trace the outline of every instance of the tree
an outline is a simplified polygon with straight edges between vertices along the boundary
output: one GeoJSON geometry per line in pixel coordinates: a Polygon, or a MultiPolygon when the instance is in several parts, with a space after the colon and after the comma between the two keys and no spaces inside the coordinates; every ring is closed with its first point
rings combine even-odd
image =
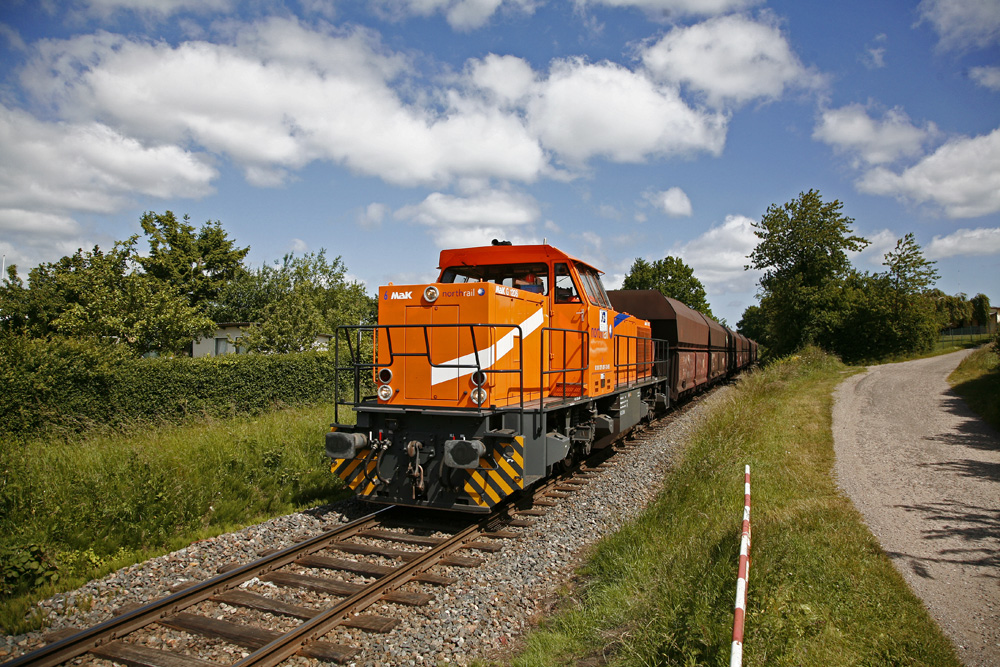
{"type": "Polygon", "coordinates": [[[668,256],[650,263],[640,257],[636,259],[623,282],[623,289],[657,289],[665,296],[679,300],[687,306],[713,318],[703,284],[694,276],[693,269],[676,257],[668,256]]]}
{"type": "Polygon", "coordinates": [[[934,299],[927,293],[939,276],[932,262],[924,258],[923,253],[912,232],[897,240],[895,248],[884,256],[883,266],[889,267],[884,277],[891,294],[891,309],[882,326],[886,331],[887,345],[882,354],[904,354],[928,350],[934,345],[940,327],[934,299]]]}
{"type": "Polygon", "coordinates": [[[263,321],[252,325],[246,330],[240,340],[240,346],[249,351],[261,352],[286,353],[317,349],[316,341],[319,334],[323,332],[324,322],[319,310],[308,292],[309,288],[306,284],[300,283],[281,299],[266,305],[264,312],[263,321]]]}
{"type": "Polygon", "coordinates": [[[209,333],[213,327],[210,320],[188,304],[188,299],[169,286],[134,270],[136,235],[125,241],[117,242],[108,253],[97,247],[87,253],[79,248],[74,255],[65,257],[54,263],[42,264],[31,270],[27,289],[19,280],[10,280],[4,288],[5,315],[9,301],[11,316],[0,319],[0,326],[8,330],[35,338],[62,336],[123,344],[139,355],[150,351],[179,352],[197,336],[209,333]]]}
{"type": "Polygon", "coordinates": [[[909,305],[909,297],[924,294],[933,284],[939,276],[933,266],[935,262],[926,260],[912,233],[908,233],[902,238],[897,240],[896,248],[885,255],[883,265],[888,267],[887,273],[894,295],[894,309],[897,313],[902,308],[909,305]]]}
{"type": "Polygon", "coordinates": [[[988,326],[989,319],[990,305],[989,299],[985,294],[979,293],[969,301],[972,308],[972,319],[976,326],[988,326]]]}
{"type": "Polygon", "coordinates": [[[780,206],[771,205],[759,223],[753,223],[754,233],[761,240],[749,257],[751,263],[746,267],[765,271],[759,283],[766,292],[773,292],[794,279],[804,287],[821,287],[848,274],[852,269],[846,252],[862,250],[870,244],[865,238],[852,235],[850,227],[855,221],[841,213],[843,206],[839,200],[824,204],[818,191],[810,190],[800,194],[798,199],[780,206]]]}
{"type": "Polygon", "coordinates": [[[333,333],[339,324],[372,323],[375,319],[376,301],[367,294],[362,283],[349,281],[346,276],[346,268],[340,257],[328,261],[325,250],[299,257],[289,254],[279,261],[246,272],[222,288],[211,312],[216,321],[243,321],[256,323],[240,341],[240,346],[257,351],[289,351],[311,347],[318,333],[333,333]]]}
{"type": "Polygon", "coordinates": [[[260,267],[246,270],[224,285],[220,290],[215,301],[210,308],[209,315],[217,322],[258,322],[263,321],[268,306],[282,299],[291,288],[291,283],[280,272],[279,268],[265,264],[260,267]]]}
{"type": "Polygon", "coordinates": [[[242,262],[250,248],[240,248],[230,239],[219,221],[206,222],[197,233],[187,214],[180,222],[170,210],[162,214],[145,212],[140,221],[143,230],[148,239],[150,250],[149,255],[138,260],[144,271],[149,275],[175,288],[178,292],[187,296],[191,305],[206,311],[217,297],[223,286],[245,271],[242,262]]]}
{"type": "Polygon", "coordinates": [[[758,342],[764,341],[767,336],[766,320],[760,307],[756,305],[751,305],[746,308],[741,318],[737,324],[737,331],[743,335],[758,342]]]}
{"type": "Polygon", "coordinates": [[[845,280],[853,273],[847,253],[861,250],[869,244],[867,240],[851,233],[852,219],[843,215],[841,201],[825,203],[817,191],[809,190],[790,203],[770,206],[759,223],[753,223],[754,234],[761,240],[751,254],[747,267],[763,271],[760,281],[760,309],[766,335],[761,341],[778,355],[787,354],[807,343],[814,343],[830,349],[844,323],[850,305],[845,292],[845,280]]]}
{"type": "Polygon", "coordinates": [[[972,303],[967,299],[966,294],[948,295],[940,290],[934,289],[927,294],[934,300],[938,315],[940,328],[958,328],[970,325],[973,318],[973,310],[972,303]]]}

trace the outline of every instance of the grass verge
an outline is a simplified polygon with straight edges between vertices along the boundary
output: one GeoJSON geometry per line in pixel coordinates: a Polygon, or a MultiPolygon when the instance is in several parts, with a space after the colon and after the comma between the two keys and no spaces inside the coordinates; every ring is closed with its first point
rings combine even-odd
{"type": "Polygon", "coordinates": [[[582,582],[567,597],[561,611],[530,634],[516,665],[727,665],[729,660],[743,496],[743,465],[750,464],[753,490],[752,528],[753,532],[744,657],[745,665],[960,665],[953,648],[892,566],[848,499],[837,490],[832,471],[834,460],[831,426],[832,390],[850,371],[835,359],[813,349],[746,376],[702,424],[656,502],[639,519],[599,545],[582,572],[582,582]]]}
{"type": "Polygon", "coordinates": [[[965,358],[947,379],[953,388],[966,402],[970,408],[996,429],[1000,431],[1000,358],[990,345],[977,350],[965,358]]]}
{"type": "Polygon", "coordinates": [[[42,619],[26,617],[35,601],[116,569],[261,520],[330,501],[342,495],[340,480],[331,475],[324,456],[323,435],[332,410],[325,405],[187,425],[137,429],[129,435],[97,435],[55,439],[24,439],[0,442],[0,628],[11,635],[39,627],[42,619]]]}

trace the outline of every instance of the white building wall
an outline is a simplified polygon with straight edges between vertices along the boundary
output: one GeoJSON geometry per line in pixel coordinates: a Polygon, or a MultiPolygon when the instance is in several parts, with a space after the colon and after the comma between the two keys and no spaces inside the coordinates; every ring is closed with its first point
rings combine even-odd
{"type": "Polygon", "coordinates": [[[220,354],[229,354],[236,353],[236,346],[228,343],[228,339],[238,340],[243,334],[245,324],[220,326],[213,336],[202,339],[196,339],[193,344],[192,349],[192,357],[218,356],[220,354]]]}

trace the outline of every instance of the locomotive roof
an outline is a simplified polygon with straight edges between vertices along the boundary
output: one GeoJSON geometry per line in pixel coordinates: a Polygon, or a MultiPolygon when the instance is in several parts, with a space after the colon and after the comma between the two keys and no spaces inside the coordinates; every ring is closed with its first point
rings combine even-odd
{"type": "Polygon", "coordinates": [[[454,266],[471,266],[536,262],[549,263],[555,261],[566,261],[572,263],[577,263],[588,267],[599,273],[604,273],[586,262],[581,261],[552,246],[545,244],[539,245],[496,245],[467,248],[441,250],[438,269],[443,269],[454,266]]]}

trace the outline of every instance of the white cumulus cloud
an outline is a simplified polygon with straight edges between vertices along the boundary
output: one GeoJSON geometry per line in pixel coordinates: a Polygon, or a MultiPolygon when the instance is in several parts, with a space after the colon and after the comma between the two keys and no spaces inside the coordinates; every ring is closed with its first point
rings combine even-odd
{"type": "Polygon", "coordinates": [[[440,13],[444,15],[450,26],[455,30],[468,31],[483,27],[497,11],[506,11],[527,14],[534,12],[536,0],[377,0],[373,3],[376,10],[384,16],[394,20],[402,20],[411,16],[421,16],[425,17],[440,13]]]}
{"type": "Polygon", "coordinates": [[[1000,39],[1000,0],[923,0],[917,8],[922,20],[930,23],[939,35],[939,46],[944,49],[953,50],[962,50],[972,47],[986,47],[1000,39]]]}
{"type": "Polygon", "coordinates": [[[1000,91],[1000,67],[993,67],[983,66],[970,69],[970,77],[980,86],[996,91],[1000,91]]]}
{"type": "Polygon", "coordinates": [[[688,217],[692,215],[692,205],[690,200],[686,193],[679,187],[672,187],[664,191],[650,192],[645,193],[645,199],[658,209],[672,217],[688,217]]]}
{"type": "Polygon", "coordinates": [[[869,245],[859,252],[851,251],[846,252],[855,265],[861,267],[861,270],[870,270],[881,271],[883,267],[884,257],[886,253],[894,249],[900,236],[888,229],[884,229],[871,234],[862,235],[869,241],[869,245]]]}
{"type": "Polygon", "coordinates": [[[829,109],[822,112],[813,134],[813,138],[833,146],[835,150],[856,155],[862,162],[870,165],[889,163],[903,157],[919,156],[925,143],[937,134],[936,128],[931,122],[922,127],[915,126],[902,109],[892,109],[886,112],[881,120],[872,118],[865,107],[859,104],[852,104],[838,109],[829,109]]]}
{"type": "Polygon", "coordinates": [[[212,182],[219,174],[207,158],[184,150],[174,145],[146,144],[99,123],[42,122],[24,112],[0,106],[0,152],[4,157],[0,164],[0,208],[22,209],[53,213],[76,211],[107,213],[120,210],[134,194],[142,194],[163,199],[177,197],[200,198],[213,192],[212,182]]]}
{"type": "Polygon", "coordinates": [[[600,5],[618,8],[638,8],[653,14],[657,14],[669,16],[686,15],[713,15],[742,10],[757,4],[760,0],[574,0],[575,4],[581,8],[591,5],[600,5]]]}
{"type": "Polygon", "coordinates": [[[955,218],[979,217],[1000,211],[1000,128],[989,134],[975,137],[963,137],[949,141],[914,165],[897,173],[886,167],[876,167],[863,176],[857,185],[865,193],[894,196],[919,203],[929,203],[941,208],[948,217],[955,218]]]}
{"type": "Polygon", "coordinates": [[[82,3],[86,8],[87,13],[103,17],[121,11],[131,11],[144,15],[155,16],[162,18],[181,12],[187,11],[205,13],[213,12],[224,13],[232,11],[233,7],[233,0],[86,0],[82,3]]]}
{"type": "Polygon", "coordinates": [[[544,146],[558,153],[568,164],[577,165],[597,155],[616,162],[642,162],[650,158],[706,152],[718,155],[724,146],[727,123],[725,115],[693,109],[682,100],[676,88],[657,85],[641,74],[610,62],[591,64],[577,58],[554,62],[547,80],[538,85],[536,95],[527,102],[528,121],[544,146]]]}
{"type": "Polygon", "coordinates": [[[109,117],[129,135],[148,141],[181,143],[192,142],[211,152],[230,156],[255,184],[274,185],[284,171],[298,169],[315,160],[328,160],[399,185],[442,184],[458,177],[475,176],[531,181],[546,166],[543,151],[519,117],[490,106],[462,103],[442,109],[405,103],[392,85],[409,70],[405,58],[385,51],[375,37],[363,30],[313,30],[291,19],[272,19],[238,28],[232,43],[190,41],[175,45],[134,41],[104,34],[43,43],[22,79],[40,101],[56,106],[65,117],[109,117]]]}
{"type": "Polygon", "coordinates": [[[366,207],[362,213],[358,215],[357,221],[360,226],[365,229],[375,229],[380,227],[390,211],[388,206],[382,203],[377,202],[373,202],[366,207]]]}
{"type": "Polygon", "coordinates": [[[710,294],[745,293],[753,290],[760,275],[758,271],[748,271],[743,268],[748,262],[747,258],[759,242],[753,231],[752,225],[755,221],[742,215],[728,215],[722,224],[715,226],[691,241],[675,246],[669,254],[681,257],[694,271],[694,275],[703,283],[710,294]]]}
{"type": "Polygon", "coordinates": [[[80,225],[72,218],[66,215],[54,214],[14,208],[0,208],[0,233],[7,238],[14,237],[21,239],[36,237],[43,238],[47,241],[54,239],[72,239],[81,233],[80,225]]]}
{"type": "Polygon", "coordinates": [[[490,54],[484,58],[471,60],[467,66],[469,76],[473,84],[480,89],[486,91],[503,105],[509,106],[522,101],[532,90],[536,81],[536,74],[528,62],[515,56],[490,54]]]}
{"type": "Polygon", "coordinates": [[[400,208],[395,214],[396,219],[413,221],[428,227],[439,247],[455,247],[488,245],[493,238],[507,239],[521,242],[532,233],[518,230],[537,221],[540,216],[540,210],[536,201],[530,196],[513,191],[489,189],[464,196],[451,195],[438,192],[428,195],[421,203],[400,208]]]}
{"type": "Polygon", "coordinates": [[[1000,254],[1000,228],[979,228],[975,229],[960,229],[948,236],[935,236],[925,250],[925,256],[930,259],[941,259],[958,256],[976,256],[1000,254]]]}
{"type": "Polygon", "coordinates": [[[655,43],[643,49],[640,54],[642,61],[655,78],[664,81],[680,83],[704,95],[708,102],[716,107],[726,104],[739,105],[755,99],[778,99],[790,87],[815,87],[821,85],[822,78],[802,65],[777,26],[772,23],[757,21],[738,14],[710,19],[688,27],[676,27],[655,43]]]}
{"type": "Polygon", "coordinates": [[[864,66],[870,69],[880,69],[885,67],[885,60],[887,36],[885,33],[881,33],[876,36],[872,42],[866,45],[864,53],[859,59],[864,66]]]}

